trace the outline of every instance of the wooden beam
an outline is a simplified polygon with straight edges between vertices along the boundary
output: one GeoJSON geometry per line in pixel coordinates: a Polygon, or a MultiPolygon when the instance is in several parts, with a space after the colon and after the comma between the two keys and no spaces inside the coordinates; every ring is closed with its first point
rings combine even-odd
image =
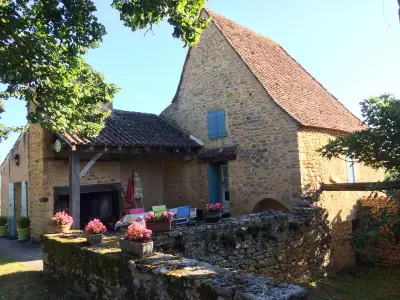
{"type": "Polygon", "coordinates": [[[69,189],[69,207],[70,213],[73,218],[73,222],[72,229],[80,229],[80,177],[79,151],[78,149],[74,150],[71,150],[69,154],[69,184],[70,182],[69,189]]]}
{"type": "Polygon", "coordinates": [[[400,189],[400,181],[392,181],[390,182],[369,182],[347,183],[325,184],[321,184],[321,191],[370,191],[379,190],[396,189],[400,189]]]}
{"type": "Polygon", "coordinates": [[[82,170],[79,175],[80,178],[82,178],[87,172],[95,163],[102,155],[104,153],[96,153],[95,155],[87,164],[82,170]]]}
{"type": "Polygon", "coordinates": [[[173,147],[169,148],[163,147],[145,147],[123,146],[97,146],[89,145],[91,146],[83,145],[79,146],[80,152],[103,153],[123,154],[146,155],[155,155],[153,156],[162,155],[166,156],[169,155],[178,155],[182,156],[196,152],[196,150],[194,149],[182,147],[173,147]]]}

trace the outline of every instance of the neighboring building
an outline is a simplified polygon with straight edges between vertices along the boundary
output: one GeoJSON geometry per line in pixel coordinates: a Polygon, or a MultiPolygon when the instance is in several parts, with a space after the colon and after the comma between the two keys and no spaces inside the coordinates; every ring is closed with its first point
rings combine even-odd
{"type": "Polygon", "coordinates": [[[20,215],[21,199],[20,186],[28,186],[27,209],[31,222],[31,234],[33,239],[38,240],[45,230],[55,212],[69,207],[69,187],[71,161],[68,157],[74,148],[79,155],[79,173],[97,153],[103,153],[94,164],[80,180],[81,185],[80,206],[80,228],[93,217],[98,217],[105,221],[116,222],[122,214],[120,198],[124,198],[124,191],[134,169],[140,174],[143,186],[145,209],[150,210],[151,206],[164,203],[164,199],[174,193],[177,198],[196,197],[190,195],[197,194],[195,181],[197,180],[189,171],[185,172],[186,165],[194,164],[194,153],[201,146],[168,124],[157,115],[114,110],[106,122],[106,126],[96,139],[80,139],[75,136],[54,134],[44,130],[37,125],[31,125],[26,133],[21,136],[2,165],[1,199],[7,199],[1,203],[2,214],[10,216],[16,221],[20,215]],[[62,141],[63,146],[60,152],[55,152],[54,145],[57,140],[62,141]],[[13,157],[18,154],[21,160],[18,166],[14,163],[13,157]],[[9,208],[10,202],[15,206],[11,214],[9,208]],[[174,169],[179,169],[180,173],[174,173],[174,169]]]}
{"type": "MultiPolygon", "coordinates": [[[[28,182],[28,213],[32,220],[31,232],[34,239],[39,239],[54,212],[69,206],[70,181],[80,184],[80,226],[93,216],[115,220],[121,213],[119,201],[134,168],[140,174],[144,187],[145,208],[162,203],[170,207],[188,204],[200,208],[211,202],[222,202],[227,213],[235,215],[271,209],[289,211],[295,204],[303,201],[303,196],[318,189],[321,183],[340,182],[364,182],[381,180],[383,174],[359,164],[352,164],[340,159],[325,160],[316,151],[331,139],[363,128],[362,123],[276,43],[209,10],[202,13],[212,17],[212,21],[201,37],[200,42],[189,50],[176,94],[170,106],[163,111],[160,116],[114,110],[100,136],[94,139],[83,139],[73,136],[48,133],[35,124],[19,140],[2,165],[2,213],[7,214],[9,203],[19,201],[20,197],[16,189],[16,182],[28,182]],[[101,157],[79,181],[76,175],[98,153],[103,153],[101,157]],[[58,153],[52,148],[58,138],[66,144],[58,153]],[[20,165],[16,166],[13,161],[14,154],[20,155],[20,165]],[[79,169],[73,164],[81,161],[79,169]],[[9,189],[14,191],[13,198],[9,194],[9,189]]],[[[358,198],[366,194],[361,192],[325,192],[319,205],[327,208],[332,223],[334,244],[340,245],[334,249],[334,256],[339,258],[336,268],[353,263],[354,256],[348,255],[351,250],[346,242],[358,198]]]]}

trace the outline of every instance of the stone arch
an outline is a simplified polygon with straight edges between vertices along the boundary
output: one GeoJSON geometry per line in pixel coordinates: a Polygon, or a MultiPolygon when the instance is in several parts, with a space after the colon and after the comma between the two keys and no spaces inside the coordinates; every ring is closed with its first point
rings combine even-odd
{"type": "Polygon", "coordinates": [[[268,210],[273,210],[285,212],[290,212],[289,208],[288,208],[283,204],[276,200],[271,198],[266,198],[261,200],[255,204],[252,210],[252,213],[256,213],[268,210]]]}

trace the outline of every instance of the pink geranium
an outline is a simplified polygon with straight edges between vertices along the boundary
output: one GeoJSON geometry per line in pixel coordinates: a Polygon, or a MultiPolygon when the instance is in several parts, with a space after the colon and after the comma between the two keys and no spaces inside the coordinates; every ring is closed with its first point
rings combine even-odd
{"type": "Polygon", "coordinates": [[[155,213],[153,212],[148,212],[144,217],[145,222],[147,223],[154,222],[155,218],[155,213]]]}
{"type": "Polygon", "coordinates": [[[146,228],[146,226],[137,222],[133,222],[128,228],[125,233],[125,239],[128,240],[140,243],[144,243],[152,241],[151,240],[152,231],[146,228]]]}
{"type": "Polygon", "coordinates": [[[214,204],[207,204],[206,207],[206,211],[211,213],[216,212],[220,213],[223,212],[224,208],[222,204],[220,203],[216,203],[214,204]]]}
{"type": "Polygon", "coordinates": [[[101,234],[107,231],[106,227],[103,224],[99,219],[94,219],[87,224],[85,228],[85,231],[90,234],[101,234]]]}
{"type": "Polygon", "coordinates": [[[61,226],[66,225],[72,225],[73,221],[73,218],[66,213],[65,211],[60,211],[62,212],[59,212],[54,215],[51,220],[53,225],[61,226]]]}

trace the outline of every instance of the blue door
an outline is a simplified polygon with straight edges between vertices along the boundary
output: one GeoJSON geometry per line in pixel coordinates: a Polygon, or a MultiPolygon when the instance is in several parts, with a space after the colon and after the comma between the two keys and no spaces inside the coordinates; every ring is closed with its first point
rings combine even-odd
{"type": "Polygon", "coordinates": [[[208,185],[209,203],[217,203],[221,202],[220,199],[220,166],[215,164],[209,164],[208,167],[208,185]]]}

